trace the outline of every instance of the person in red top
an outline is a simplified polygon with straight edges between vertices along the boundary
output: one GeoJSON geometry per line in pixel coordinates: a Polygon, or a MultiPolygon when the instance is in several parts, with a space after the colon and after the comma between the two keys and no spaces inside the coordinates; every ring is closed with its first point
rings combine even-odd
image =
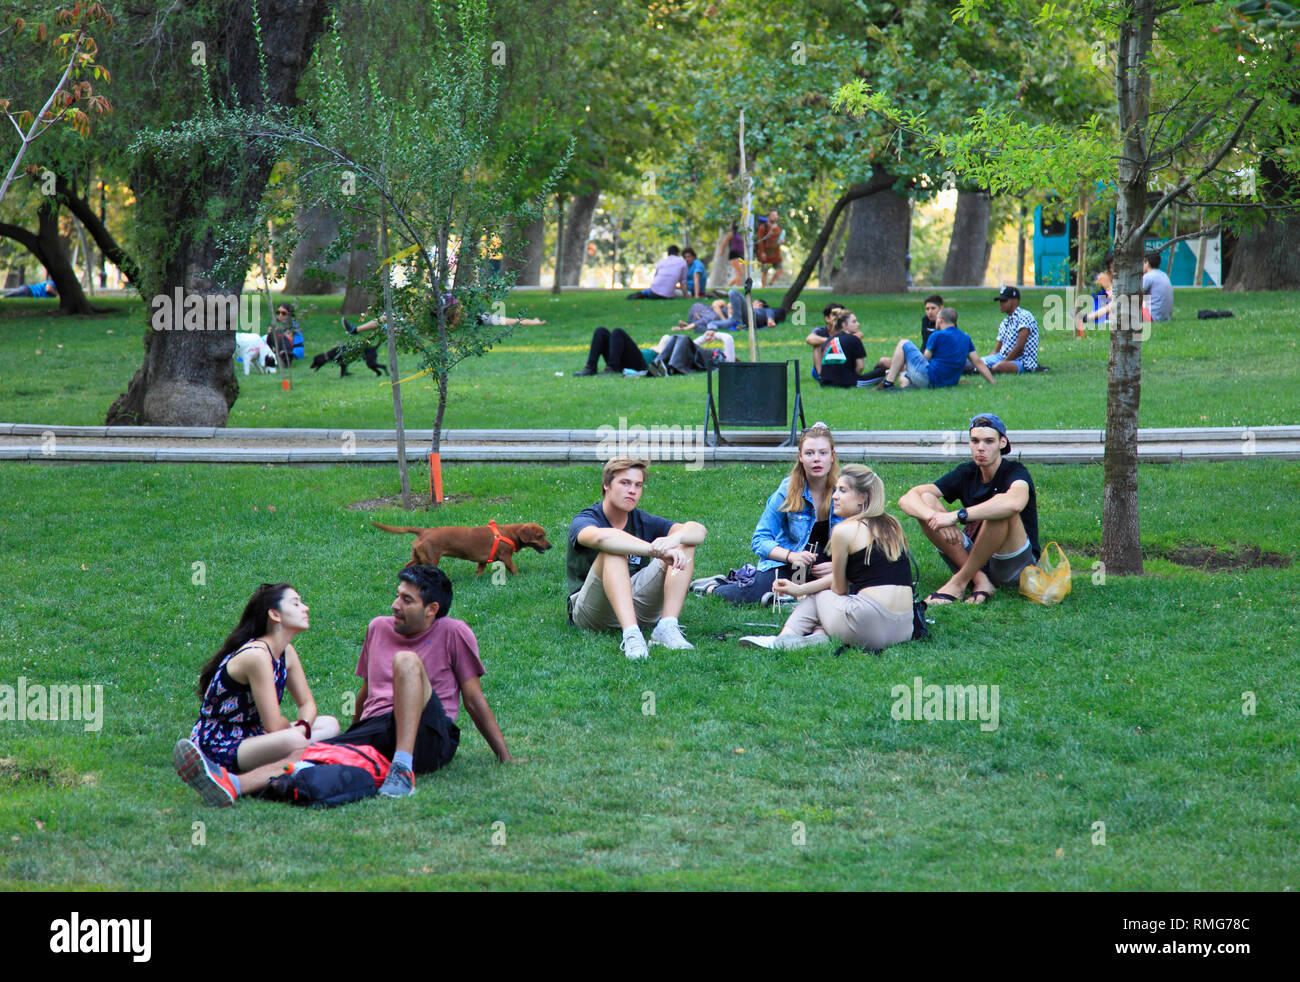
{"type": "MultiPolygon", "coordinates": [[[[446,616],[453,598],[450,580],[440,568],[413,565],[400,571],[391,616],[376,617],[368,627],[355,674],[363,679],[352,728],[325,742],[370,745],[392,760],[392,766],[379,794],[389,797],[403,797],[414,793],[414,774],[437,770],[451,761],[459,743],[459,731],[454,722],[462,697],[468,713],[500,762],[514,762],[478,679],[485,671],[478,654],[477,640],[466,623],[446,616]]],[[[301,752],[239,776],[235,785],[224,769],[212,765],[189,781],[210,803],[231,805],[237,796],[257,793],[301,752]]]]}

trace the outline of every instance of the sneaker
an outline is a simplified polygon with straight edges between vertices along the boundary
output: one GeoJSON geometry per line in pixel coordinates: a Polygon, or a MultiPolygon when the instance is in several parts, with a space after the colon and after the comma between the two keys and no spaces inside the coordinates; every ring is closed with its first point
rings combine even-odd
{"type": "Polygon", "coordinates": [[[678,624],[666,625],[658,623],[653,631],[649,642],[650,646],[659,645],[664,646],[670,650],[694,650],[694,646],[685,638],[678,624]]]}
{"type": "Polygon", "coordinates": [[[173,763],[179,777],[197,791],[206,803],[218,807],[232,806],[238,794],[227,770],[209,761],[189,738],[182,738],[175,744],[173,752],[173,763]]]}
{"type": "Polygon", "coordinates": [[[411,796],[415,793],[413,771],[404,765],[393,764],[384,782],[379,789],[378,794],[383,797],[396,798],[411,796]]]}
{"type": "Polygon", "coordinates": [[[648,363],[648,372],[655,377],[665,377],[667,374],[667,368],[663,362],[657,359],[648,363]]]}
{"type": "Polygon", "coordinates": [[[584,368],[572,373],[572,377],[581,377],[594,376],[598,373],[595,369],[589,366],[585,366],[584,368]]]}
{"type": "Polygon", "coordinates": [[[347,334],[352,335],[357,334],[357,326],[345,317],[341,318],[347,334]]]}
{"type": "Polygon", "coordinates": [[[688,589],[692,592],[699,594],[705,594],[710,586],[719,585],[726,581],[726,576],[720,574],[712,576],[705,577],[692,581],[688,589]]]}
{"type": "Polygon", "coordinates": [[[774,636],[747,636],[740,638],[739,642],[741,646],[765,649],[773,649],[777,638],[774,636]]]}
{"type": "Polygon", "coordinates": [[[784,634],[774,637],[772,646],[774,650],[791,650],[826,644],[831,640],[829,635],[818,633],[805,636],[790,634],[784,634]]]}
{"type": "Polygon", "coordinates": [[[772,608],[778,608],[788,605],[792,605],[796,602],[796,598],[787,594],[783,594],[779,595],[772,592],[768,592],[763,594],[760,602],[762,606],[772,608]]]}
{"type": "Polygon", "coordinates": [[[634,635],[625,637],[620,644],[620,649],[629,660],[643,660],[649,658],[649,652],[645,640],[639,631],[634,635]]]}

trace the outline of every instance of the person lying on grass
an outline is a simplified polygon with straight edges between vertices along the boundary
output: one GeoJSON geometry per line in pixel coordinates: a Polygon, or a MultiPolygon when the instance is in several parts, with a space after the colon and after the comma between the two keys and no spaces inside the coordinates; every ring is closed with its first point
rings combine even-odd
{"type": "Polygon", "coordinates": [[[830,534],[831,572],[805,584],[778,578],[773,585],[773,592],[801,598],[778,636],[740,638],[743,646],[785,650],[827,643],[833,639],[876,651],[911,639],[913,634],[912,579],[906,537],[898,520],[884,513],[885,491],[881,478],[865,465],[851,464],[842,468],[832,495],[834,511],[842,520],[830,534]]]}
{"type": "Polygon", "coordinates": [[[982,604],[1001,586],[1018,586],[1020,571],[1036,562],[1040,556],[1035,487],[1026,467],[1018,461],[1011,461],[1004,456],[1010,449],[1004,422],[994,414],[979,414],[969,421],[969,442],[972,458],[930,484],[913,487],[898,502],[904,512],[918,520],[922,532],[936,546],[954,575],[926,600],[932,607],[961,601],[968,586],[974,589],[967,603],[982,604]],[[962,507],[955,511],[946,510],[939,497],[948,502],[960,500],[962,507]]]}
{"type": "MultiPolygon", "coordinates": [[[[466,710],[500,762],[514,762],[478,679],[485,673],[474,634],[465,622],[447,617],[453,595],[450,580],[440,568],[416,565],[400,570],[391,616],[375,617],[369,624],[355,673],[363,679],[351,728],[323,742],[372,746],[393,762],[379,795],[400,798],[415,793],[414,774],[434,771],[449,764],[459,744],[459,730],[454,723],[463,697],[466,710]]],[[[256,794],[302,754],[300,748],[271,763],[237,776],[226,768],[181,745],[177,745],[174,761],[181,777],[211,805],[231,805],[239,795],[256,794]]]]}
{"type": "Polygon", "coordinates": [[[703,577],[690,584],[693,592],[717,596],[735,604],[772,602],[773,583],[782,578],[800,581],[825,577],[831,570],[828,547],[831,532],[840,520],[831,507],[832,492],[840,473],[831,430],[824,422],[816,422],[800,434],[796,459],[789,473],[768,499],[752,536],[751,547],[759,561],[751,579],[748,575],[703,577]]]}
{"type": "MultiPolygon", "coordinates": [[[[497,326],[535,326],[546,324],[544,320],[533,318],[510,318],[500,314],[485,312],[479,315],[479,322],[484,325],[497,326]]],[[[463,317],[464,309],[456,298],[449,293],[444,295],[447,326],[449,330],[458,328],[463,317]]],[[[374,331],[386,323],[386,315],[380,313],[379,317],[371,319],[359,325],[355,325],[346,317],[340,317],[347,334],[352,335],[374,331]]]]}
{"type": "Polygon", "coordinates": [[[200,715],[189,737],[178,742],[175,753],[190,757],[199,753],[218,766],[234,772],[248,771],[307,746],[312,739],[323,739],[339,734],[339,722],[333,717],[319,715],[299,657],[291,640],[309,627],[309,608],[289,583],[262,584],[250,598],[235,629],[202,668],[199,675],[200,715]],[[297,720],[291,722],[281,713],[280,704],[286,685],[297,707],[297,720]]]}

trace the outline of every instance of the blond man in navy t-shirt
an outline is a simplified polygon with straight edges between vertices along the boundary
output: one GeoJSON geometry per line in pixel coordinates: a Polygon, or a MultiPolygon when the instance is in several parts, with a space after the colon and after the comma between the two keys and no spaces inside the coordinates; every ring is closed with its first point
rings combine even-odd
{"type": "Polygon", "coordinates": [[[623,637],[620,647],[628,659],[643,659],[649,656],[643,628],[653,628],[649,645],[662,645],[671,650],[688,650],[694,648],[682,633],[678,620],[693,575],[695,547],[702,543],[708,531],[698,522],[677,523],[638,509],[649,463],[638,458],[615,458],[607,462],[602,471],[602,499],[577,515],[570,525],[566,563],[569,621],[587,630],[621,629],[623,637]]]}

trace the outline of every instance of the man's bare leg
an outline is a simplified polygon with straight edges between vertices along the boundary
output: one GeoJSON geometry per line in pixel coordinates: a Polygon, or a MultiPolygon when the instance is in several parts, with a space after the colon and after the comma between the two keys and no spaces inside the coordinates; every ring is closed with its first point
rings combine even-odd
{"type": "Polygon", "coordinates": [[[413,651],[403,650],[396,653],[393,668],[393,710],[396,729],[395,750],[413,754],[417,730],[425,707],[432,694],[432,686],[422,662],[413,651]]]}
{"type": "Polygon", "coordinates": [[[662,616],[676,618],[680,615],[693,576],[694,566],[695,546],[681,546],[682,551],[686,554],[688,561],[682,569],[674,569],[670,567],[666,569],[664,583],[662,616]]]}
{"type": "Polygon", "coordinates": [[[622,629],[638,628],[632,596],[631,580],[627,557],[610,553],[601,553],[594,564],[610,606],[618,620],[622,629]]]}
{"type": "Polygon", "coordinates": [[[906,363],[906,356],[903,349],[904,339],[900,339],[888,364],[885,379],[888,382],[892,384],[896,382],[906,363]]]}
{"type": "Polygon", "coordinates": [[[1025,544],[1026,536],[1019,514],[1006,519],[988,520],[982,521],[975,537],[972,548],[956,573],[937,591],[960,598],[969,584],[975,589],[991,595],[997,588],[981,569],[995,553],[1013,552],[1025,544]]]}

